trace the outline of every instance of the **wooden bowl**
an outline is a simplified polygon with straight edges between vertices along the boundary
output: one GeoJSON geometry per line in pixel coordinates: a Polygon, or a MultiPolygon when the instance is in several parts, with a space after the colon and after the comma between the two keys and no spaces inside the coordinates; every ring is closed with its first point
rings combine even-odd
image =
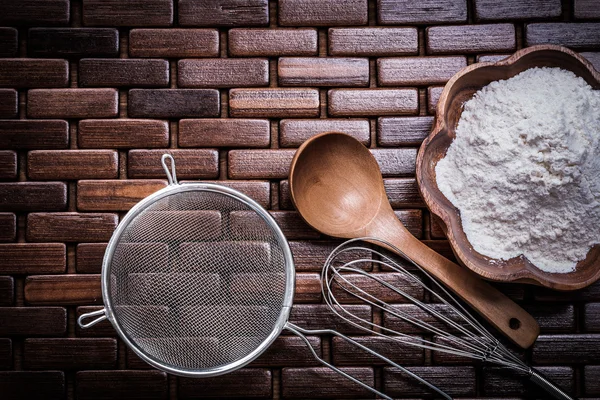
{"type": "Polygon", "coordinates": [[[435,168],[437,162],[445,156],[447,150],[455,136],[455,130],[461,115],[464,103],[472,97],[475,92],[493,81],[510,78],[531,67],[558,67],[571,71],[584,79],[595,89],[600,89],[600,75],[587,60],[576,53],[564,47],[552,45],[541,45],[523,49],[506,59],[496,63],[479,63],[468,66],[456,74],[446,85],[438,101],[436,119],[432,132],[423,143],[418,153],[416,174],[421,194],[430,211],[443,221],[442,227],[459,262],[488,280],[508,282],[512,281],[536,284],[560,290],[573,290],[588,286],[600,277],[600,245],[594,246],[588,253],[586,258],[577,264],[575,271],[563,274],[549,273],[538,269],[523,256],[513,258],[505,261],[489,258],[475,251],[469,242],[463,229],[459,212],[441,192],[437,186],[435,168]]]}

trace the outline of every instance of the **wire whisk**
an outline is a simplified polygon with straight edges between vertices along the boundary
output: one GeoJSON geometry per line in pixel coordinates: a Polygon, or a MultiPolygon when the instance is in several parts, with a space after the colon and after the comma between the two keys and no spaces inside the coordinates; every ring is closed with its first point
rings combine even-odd
{"type": "Polygon", "coordinates": [[[525,373],[531,380],[555,398],[566,400],[572,398],[510,351],[501,343],[445,288],[427,272],[391,244],[376,238],[365,237],[346,241],[332,251],[324,265],[321,276],[323,298],[333,313],[346,322],[368,333],[396,341],[404,344],[464,357],[502,366],[525,373]],[[401,275],[407,284],[406,288],[415,288],[429,294],[432,303],[427,303],[415,296],[413,291],[393,284],[381,278],[381,274],[367,272],[360,266],[366,263],[372,263],[401,275]],[[344,301],[337,300],[343,293],[382,311],[384,316],[381,323],[373,322],[354,314],[344,301]],[[410,313],[377,297],[373,292],[390,291],[406,302],[416,305],[420,312],[410,313]],[[396,251],[427,280],[424,280],[383,252],[363,245],[367,241],[396,251]],[[397,330],[393,325],[384,321],[394,319],[415,326],[420,331],[434,335],[434,338],[418,337],[397,330]],[[376,257],[357,259],[347,262],[340,261],[342,254],[357,251],[368,252],[376,257]],[[367,278],[368,285],[361,284],[359,280],[353,279],[351,274],[358,274],[367,278]]]}

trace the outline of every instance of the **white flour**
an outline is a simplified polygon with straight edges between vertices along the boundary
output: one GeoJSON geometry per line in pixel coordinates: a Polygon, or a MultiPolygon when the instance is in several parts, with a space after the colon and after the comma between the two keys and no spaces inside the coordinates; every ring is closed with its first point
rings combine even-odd
{"type": "Polygon", "coordinates": [[[570,72],[556,68],[532,68],[508,80],[494,82],[480,90],[465,105],[456,132],[456,137],[445,156],[436,166],[437,183],[441,191],[460,211],[464,230],[475,251],[492,258],[505,260],[523,255],[541,270],[557,273],[566,273],[574,270],[577,262],[585,258],[589,249],[600,242],[600,90],[594,90],[582,79],[570,72]]]}

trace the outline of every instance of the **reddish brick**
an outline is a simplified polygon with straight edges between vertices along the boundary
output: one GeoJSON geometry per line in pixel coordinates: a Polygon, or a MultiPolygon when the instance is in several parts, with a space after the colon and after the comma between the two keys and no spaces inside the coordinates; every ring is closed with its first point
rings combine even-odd
{"type": "Polygon", "coordinates": [[[82,59],[79,63],[79,84],[83,87],[122,86],[153,87],[167,87],[169,83],[169,64],[167,60],[157,59],[82,59]]]}
{"type": "Polygon", "coordinates": [[[0,89],[0,118],[13,118],[17,117],[18,111],[18,94],[16,90],[12,89],[0,89]]]}
{"type": "Polygon", "coordinates": [[[179,16],[178,21],[181,26],[222,26],[226,27],[239,26],[261,26],[269,24],[268,0],[208,0],[200,2],[196,0],[179,0],[178,4],[179,16]]]}
{"type": "MultiPolygon", "coordinates": [[[[305,342],[300,337],[292,336],[279,336],[269,347],[269,348],[249,365],[253,367],[267,367],[271,368],[275,367],[298,366],[315,366],[320,364],[312,355],[305,342]]],[[[321,338],[317,336],[307,336],[311,346],[320,357],[322,354],[321,338]]]]}
{"type": "Polygon", "coordinates": [[[600,72],[600,52],[583,52],[579,54],[581,55],[587,59],[593,65],[596,70],[600,72]]]}
{"type": "Polygon", "coordinates": [[[113,89],[81,89],[33,89],[28,91],[27,100],[27,113],[29,118],[89,118],[116,117],[118,113],[118,104],[119,100],[118,91],[113,89]]]}
{"type": "Polygon", "coordinates": [[[64,372],[60,371],[46,371],[42,372],[20,371],[6,371],[0,373],[0,392],[8,396],[9,399],[30,399],[47,400],[62,399],[66,398],[66,388],[64,372]]]}
{"type": "Polygon", "coordinates": [[[102,300],[100,275],[91,275],[35,275],[27,277],[25,281],[24,294],[26,302],[31,305],[68,305],[91,304],[101,304],[102,300]]]}
{"type": "Polygon", "coordinates": [[[0,212],[0,242],[11,242],[15,240],[16,236],[16,215],[12,213],[0,212]]]}
{"type": "Polygon", "coordinates": [[[427,24],[457,22],[467,22],[467,4],[466,0],[377,0],[378,20],[380,24],[427,24]]]}
{"type": "Polygon", "coordinates": [[[84,400],[112,399],[117,398],[138,398],[162,400],[168,398],[169,388],[167,374],[160,371],[122,371],[80,371],[76,373],[75,392],[77,399],[84,400]]]}
{"type": "Polygon", "coordinates": [[[118,177],[118,152],[110,150],[36,150],[28,152],[27,167],[27,174],[30,179],[37,180],[52,180],[67,179],[71,180],[80,179],[109,179],[118,177]]]}
{"type": "Polygon", "coordinates": [[[264,86],[268,85],[269,79],[269,64],[267,59],[250,58],[246,59],[222,58],[210,59],[179,60],[178,65],[178,85],[181,87],[213,87],[226,88],[240,86],[252,87],[255,86],[264,86]]]}
{"type": "Polygon", "coordinates": [[[419,192],[417,183],[414,178],[384,178],[384,184],[389,202],[393,208],[408,207],[424,207],[424,203],[419,192]]]}
{"type": "Polygon", "coordinates": [[[229,96],[230,115],[233,117],[314,117],[319,115],[319,109],[320,103],[318,90],[314,89],[274,88],[266,89],[231,89],[229,96]]]}
{"type": "Polygon", "coordinates": [[[28,33],[28,39],[27,43],[29,55],[39,57],[82,57],[101,56],[105,57],[118,56],[119,52],[119,33],[117,29],[113,28],[31,28],[28,33]]]}
{"type": "MultiPolygon", "coordinates": [[[[287,399],[324,399],[335,398],[337,399],[372,398],[373,396],[370,391],[342,376],[329,368],[323,367],[317,367],[313,368],[284,368],[281,374],[282,396],[287,399]]],[[[360,367],[346,367],[339,369],[349,375],[370,386],[374,386],[374,372],[372,368],[360,367]]]]}
{"type": "Polygon", "coordinates": [[[220,100],[219,91],[215,89],[133,89],[129,91],[128,108],[129,117],[168,118],[203,117],[215,117],[219,116],[220,110],[220,100]]]}
{"type": "Polygon", "coordinates": [[[168,26],[172,24],[173,20],[173,0],[130,0],[126,1],[116,0],[83,0],[83,24],[89,26],[168,26]]]}
{"type": "Polygon", "coordinates": [[[415,114],[418,112],[418,90],[411,88],[406,89],[333,89],[328,92],[328,110],[330,115],[335,116],[367,116],[390,115],[415,114]]]}
{"type": "Polygon", "coordinates": [[[228,158],[228,163],[229,169],[228,174],[230,179],[271,179],[286,178],[288,174],[290,165],[296,150],[276,150],[270,149],[268,150],[235,150],[229,151],[228,158]]]}
{"type": "Polygon", "coordinates": [[[0,307],[5,307],[12,306],[14,301],[14,281],[13,277],[9,276],[0,276],[0,307]]]}
{"type": "Polygon", "coordinates": [[[407,55],[414,55],[418,54],[418,33],[417,28],[333,28],[329,29],[329,54],[339,56],[384,56],[407,55]]]}
{"type": "Polygon", "coordinates": [[[46,0],[42,1],[36,0],[21,0],[19,1],[4,1],[0,3],[0,23],[4,25],[65,25],[69,23],[70,17],[70,0],[46,0]]]}
{"type": "Polygon", "coordinates": [[[427,92],[428,106],[427,104],[429,114],[435,114],[438,101],[443,91],[444,87],[442,86],[437,86],[433,87],[429,87],[427,88],[427,92]]]}
{"type": "Polygon", "coordinates": [[[217,57],[219,54],[219,35],[218,30],[214,29],[132,29],[129,34],[129,55],[133,57],[217,57]]]}
{"type": "Polygon", "coordinates": [[[28,213],[27,220],[26,236],[28,241],[35,242],[46,242],[50,241],[71,242],[103,242],[109,240],[118,223],[118,218],[117,214],[84,213],[67,212],[63,213],[28,213]]]}
{"type": "Polygon", "coordinates": [[[215,377],[201,379],[191,378],[178,378],[178,399],[187,400],[198,399],[199,394],[206,398],[238,398],[245,397],[249,395],[253,398],[262,399],[272,399],[272,377],[270,369],[244,368],[227,374],[215,377]]]}
{"type": "Polygon", "coordinates": [[[167,121],[143,119],[91,119],[87,120],[81,120],[78,125],[78,136],[77,143],[79,148],[129,148],[142,147],[146,148],[167,147],[169,144],[169,126],[167,121]]]}
{"type": "MultiPolygon", "coordinates": [[[[525,396],[521,398],[547,398],[548,394],[542,389],[535,385],[527,384],[528,379],[526,373],[521,373],[497,367],[488,367],[483,370],[482,383],[483,392],[487,395],[506,396],[510,395],[519,396],[525,396]]],[[[537,368],[542,374],[550,379],[552,383],[568,393],[575,393],[575,385],[574,368],[562,366],[560,367],[543,367],[537,368]]]]}
{"type": "Polygon", "coordinates": [[[535,19],[559,17],[562,11],[561,0],[531,0],[527,1],[513,0],[496,1],[492,0],[474,0],[475,14],[476,21],[505,20],[514,20],[535,19]]]}
{"type": "Polygon", "coordinates": [[[13,57],[17,56],[18,52],[18,33],[16,29],[12,28],[0,28],[0,57],[13,57]]]}
{"type": "Polygon", "coordinates": [[[600,357],[600,334],[571,334],[567,335],[540,335],[532,348],[532,363],[537,365],[566,364],[588,364],[593,362],[600,357]]]}
{"type": "Polygon", "coordinates": [[[580,19],[600,19],[600,6],[596,0],[574,0],[574,14],[575,18],[580,19]]]}
{"type": "Polygon", "coordinates": [[[12,343],[11,339],[4,338],[0,340],[0,370],[5,370],[12,369],[13,360],[12,343]]]}
{"type": "MultiPolygon", "coordinates": [[[[458,397],[474,397],[476,394],[476,372],[475,367],[467,366],[414,366],[407,369],[425,379],[450,395],[458,397]],[[461,377],[457,381],[457,377],[461,377]]],[[[386,390],[386,394],[390,396],[409,396],[413,397],[432,396],[432,391],[398,369],[386,367],[383,372],[383,383],[386,390]]]]}
{"type": "Polygon", "coordinates": [[[141,200],[151,194],[165,187],[168,183],[163,180],[80,180],[77,184],[77,208],[81,211],[127,211],[141,200]]]}
{"type": "Polygon", "coordinates": [[[268,120],[256,119],[222,119],[184,119],[179,121],[179,131],[178,142],[180,147],[268,147],[270,142],[270,125],[268,120]]]}
{"type": "Polygon", "coordinates": [[[271,214],[287,238],[291,240],[300,239],[315,239],[320,237],[320,233],[308,226],[297,212],[285,211],[270,211],[271,214]]]}
{"type": "MultiPolygon", "coordinates": [[[[290,241],[289,244],[293,254],[295,262],[296,271],[321,271],[324,261],[340,242],[324,241],[290,241]]],[[[366,251],[355,250],[345,253],[339,257],[340,261],[346,262],[358,259],[366,259],[370,258],[370,253],[366,251]]],[[[360,267],[368,271],[371,269],[371,265],[366,263],[361,263],[360,267]]]]}
{"type": "Polygon", "coordinates": [[[0,183],[0,209],[7,211],[60,211],[66,209],[67,205],[67,187],[65,183],[59,182],[48,182],[44,183],[30,182],[15,182],[13,183],[0,183]]]}
{"type": "Polygon", "coordinates": [[[321,302],[321,284],[320,275],[316,273],[298,273],[295,278],[295,286],[294,303],[317,303],[321,302]]]}
{"type": "Polygon", "coordinates": [[[131,178],[165,178],[165,173],[160,160],[163,154],[167,153],[173,156],[177,164],[176,172],[179,179],[217,178],[219,170],[219,160],[218,151],[210,149],[205,149],[183,150],[175,149],[173,150],[130,150],[128,154],[128,176],[131,178]]]}
{"type": "MultiPolygon", "coordinates": [[[[402,365],[416,365],[423,364],[425,360],[425,353],[423,349],[413,345],[398,342],[392,339],[374,336],[361,336],[351,338],[355,341],[398,363],[402,365]]],[[[365,351],[356,348],[354,345],[339,337],[334,336],[332,342],[332,356],[334,365],[388,365],[385,361],[365,351]]],[[[410,341],[410,338],[403,338],[403,340],[410,341]]],[[[414,342],[418,342],[415,337],[414,342]]]]}
{"type": "Polygon", "coordinates": [[[106,243],[82,243],[77,245],[76,252],[76,267],[77,273],[81,273],[100,274],[104,255],[107,245],[106,243]]]}
{"type": "Polygon", "coordinates": [[[397,217],[408,230],[411,234],[420,239],[423,235],[423,227],[422,210],[396,210],[395,213],[397,217]]]}
{"type": "Polygon", "coordinates": [[[28,369],[63,369],[67,370],[76,369],[92,369],[115,368],[117,363],[117,341],[113,339],[96,338],[92,339],[84,338],[57,338],[51,339],[42,338],[38,339],[25,339],[23,348],[24,366],[28,369]]]}
{"type": "MultiPolygon", "coordinates": [[[[360,328],[352,325],[344,321],[331,311],[327,305],[323,304],[301,304],[299,305],[294,305],[290,314],[290,322],[306,329],[332,329],[345,334],[362,334],[365,332],[360,328]]],[[[370,322],[372,319],[371,307],[367,305],[347,305],[344,308],[358,317],[370,322]]]]}
{"type": "Polygon", "coordinates": [[[444,224],[438,217],[432,214],[430,214],[430,232],[431,238],[436,239],[445,239],[446,237],[445,230],[441,227],[445,225],[444,224]]]}
{"type": "Polygon", "coordinates": [[[280,121],[279,134],[280,145],[283,147],[299,147],[303,142],[320,133],[327,132],[342,132],[351,135],[362,143],[368,146],[370,143],[370,127],[368,119],[284,119],[280,121]]]}
{"type": "MultiPolygon", "coordinates": [[[[13,151],[7,150],[0,150],[0,179],[15,179],[17,176],[17,153],[13,151]]],[[[0,199],[0,203],[3,203],[2,199],[0,199]]]]}
{"type": "Polygon", "coordinates": [[[279,84],[283,86],[325,86],[329,87],[344,86],[368,86],[369,82],[369,63],[367,58],[317,58],[302,57],[298,58],[279,58],[278,67],[279,84]]]}
{"type": "Polygon", "coordinates": [[[390,147],[412,145],[419,145],[427,137],[431,130],[433,123],[433,117],[384,117],[378,119],[377,131],[378,145],[383,146],[390,147]]]}
{"type": "Polygon", "coordinates": [[[584,391],[586,395],[600,395],[600,365],[589,365],[584,367],[584,391]]]}
{"type": "Polygon", "coordinates": [[[67,148],[69,140],[68,133],[68,121],[58,120],[0,120],[0,147],[12,149],[60,149],[67,148]]]}
{"type": "Polygon", "coordinates": [[[600,36],[598,33],[600,30],[600,23],[533,23],[525,25],[525,33],[526,45],[530,46],[547,43],[563,45],[575,49],[596,49],[600,48],[600,36]]]}
{"type": "Polygon", "coordinates": [[[584,305],[584,318],[585,328],[586,332],[600,332],[600,303],[589,303],[584,305]]]}
{"type": "Polygon", "coordinates": [[[440,83],[444,83],[450,79],[453,75],[463,68],[467,66],[466,58],[461,56],[451,57],[448,56],[444,57],[416,57],[394,58],[386,58],[378,59],[377,63],[378,73],[378,83],[383,86],[412,85],[424,85],[440,83]]]}
{"type": "Polygon", "coordinates": [[[24,88],[41,87],[66,87],[69,82],[69,66],[66,60],[24,58],[20,59],[0,59],[0,87],[24,88]]]}
{"type": "Polygon", "coordinates": [[[368,7],[367,0],[349,0],[341,2],[334,0],[278,0],[279,24],[286,26],[307,26],[311,25],[322,26],[351,25],[366,25],[368,21],[368,7]]]}
{"type": "Polygon", "coordinates": [[[468,53],[487,52],[515,51],[516,47],[516,43],[515,28],[513,24],[491,24],[487,25],[436,26],[426,28],[427,42],[427,53],[432,54],[468,53]]]}
{"type": "Polygon", "coordinates": [[[289,56],[293,55],[302,56],[313,56],[318,54],[318,39],[317,30],[312,28],[300,29],[239,29],[231,29],[228,34],[229,51],[232,56],[289,56]]]}
{"type": "Polygon", "coordinates": [[[59,307],[2,307],[0,310],[0,320],[4,321],[0,326],[0,334],[4,336],[62,336],[66,334],[67,328],[67,312],[65,308],[59,307]]]}

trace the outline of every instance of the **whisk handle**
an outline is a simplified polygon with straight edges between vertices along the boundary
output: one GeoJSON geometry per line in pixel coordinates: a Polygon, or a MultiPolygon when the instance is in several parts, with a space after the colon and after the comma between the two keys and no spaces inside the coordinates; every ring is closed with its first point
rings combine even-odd
{"type": "Polygon", "coordinates": [[[560,400],[575,400],[575,398],[568,395],[565,392],[535,369],[530,369],[530,380],[544,390],[555,399],[560,400]]]}

